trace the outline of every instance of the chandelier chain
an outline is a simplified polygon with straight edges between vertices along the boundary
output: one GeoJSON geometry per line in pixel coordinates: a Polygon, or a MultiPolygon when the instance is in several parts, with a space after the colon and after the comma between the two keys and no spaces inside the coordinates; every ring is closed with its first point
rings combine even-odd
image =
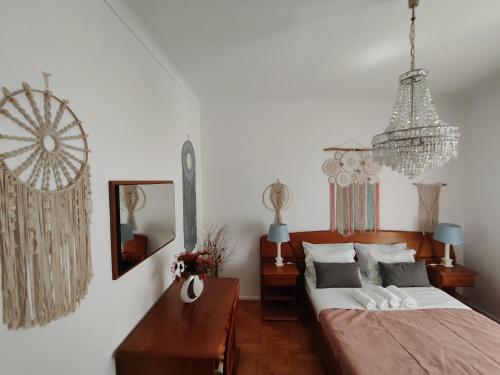
{"type": "Polygon", "coordinates": [[[412,13],[410,31],[410,39],[411,51],[410,49],[411,57],[411,70],[415,70],[415,22],[416,18],[415,13],[415,6],[412,6],[412,13]]]}

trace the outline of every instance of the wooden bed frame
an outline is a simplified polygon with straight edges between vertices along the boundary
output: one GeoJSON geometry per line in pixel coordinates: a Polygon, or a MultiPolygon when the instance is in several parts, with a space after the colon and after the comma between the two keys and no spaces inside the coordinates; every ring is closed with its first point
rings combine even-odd
{"type": "MultiPolygon", "coordinates": [[[[282,245],[282,256],[285,260],[297,263],[300,275],[299,280],[300,291],[298,304],[302,308],[303,316],[310,325],[320,346],[319,353],[326,371],[330,374],[343,374],[332,351],[307,293],[304,287],[305,258],[302,241],[318,244],[323,243],[346,243],[350,242],[361,243],[391,244],[402,242],[407,243],[409,249],[416,249],[416,259],[424,260],[428,263],[440,262],[440,257],[444,256],[444,244],[434,241],[431,235],[424,235],[420,232],[383,230],[376,232],[360,232],[345,237],[337,232],[325,231],[298,232],[290,233],[290,242],[282,245]]],[[[276,244],[267,241],[267,236],[261,236],[260,241],[260,267],[265,263],[274,263],[276,254],[276,244]]],[[[451,257],[455,260],[455,255],[452,248],[451,257]]],[[[261,291],[262,289],[262,278],[261,280],[261,291]]]]}

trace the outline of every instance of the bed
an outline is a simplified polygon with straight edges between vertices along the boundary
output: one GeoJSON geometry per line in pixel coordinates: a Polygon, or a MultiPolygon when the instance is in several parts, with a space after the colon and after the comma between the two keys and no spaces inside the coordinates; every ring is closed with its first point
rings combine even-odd
{"type": "MultiPolygon", "coordinates": [[[[500,325],[478,313],[443,291],[434,287],[402,288],[418,300],[418,308],[387,311],[368,311],[353,299],[349,288],[316,289],[314,282],[303,277],[305,266],[302,241],[319,244],[324,243],[343,243],[350,242],[388,244],[404,242],[417,251],[414,258],[434,262],[443,255],[443,245],[418,232],[396,231],[386,231],[358,233],[345,238],[333,231],[290,233],[290,244],[283,244],[282,251],[284,259],[297,263],[301,275],[302,297],[300,302],[320,344],[319,352],[330,374],[356,375],[399,374],[500,374],[500,325]]],[[[274,261],[276,247],[263,236],[260,242],[261,264],[274,261]]],[[[363,284],[369,283],[364,277],[363,284]]]]}

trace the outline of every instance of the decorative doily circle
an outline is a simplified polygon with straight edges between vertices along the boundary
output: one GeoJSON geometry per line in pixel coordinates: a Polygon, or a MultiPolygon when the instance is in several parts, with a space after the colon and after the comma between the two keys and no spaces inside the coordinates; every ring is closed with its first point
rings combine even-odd
{"type": "Polygon", "coordinates": [[[338,151],[336,153],[335,151],[333,158],[340,161],[340,159],[341,161],[344,153],[345,152],[338,151]]]}
{"type": "Polygon", "coordinates": [[[382,169],[382,166],[371,158],[367,158],[362,160],[362,165],[364,172],[368,175],[372,176],[376,175],[380,173],[382,169]]]}
{"type": "Polygon", "coordinates": [[[11,174],[19,181],[38,191],[60,191],[73,185],[81,176],[88,162],[88,152],[87,137],[80,121],[68,105],[68,101],[59,99],[48,90],[43,91],[33,89],[27,84],[23,82],[23,89],[11,93],[4,86],[3,91],[4,97],[0,102],[0,149],[7,150],[0,155],[0,161],[11,174]]]}
{"type": "Polygon", "coordinates": [[[367,182],[367,176],[360,170],[362,169],[358,169],[353,172],[352,177],[353,183],[358,184],[363,184],[367,182]]]}
{"type": "Polygon", "coordinates": [[[379,177],[376,175],[371,175],[373,176],[368,176],[367,180],[366,182],[372,185],[373,185],[379,182],[379,177]]]}
{"type": "Polygon", "coordinates": [[[351,172],[359,168],[360,166],[360,157],[358,153],[353,151],[347,151],[349,152],[345,152],[342,158],[343,167],[346,171],[351,172]]]}
{"type": "Polygon", "coordinates": [[[337,184],[341,187],[347,187],[352,184],[353,181],[352,178],[351,174],[344,171],[341,171],[337,176],[336,180],[337,184]]]}
{"type": "Polygon", "coordinates": [[[341,168],[342,168],[339,160],[332,158],[328,158],[330,159],[325,160],[323,164],[323,171],[326,175],[330,177],[334,177],[340,172],[341,168]]]}

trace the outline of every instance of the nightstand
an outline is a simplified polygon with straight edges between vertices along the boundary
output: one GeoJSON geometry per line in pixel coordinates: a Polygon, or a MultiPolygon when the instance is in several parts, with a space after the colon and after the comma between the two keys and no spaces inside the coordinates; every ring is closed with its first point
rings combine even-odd
{"type": "Polygon", "coordinates": [[[454,267],[447,268],[441,265],[433,266],[428,266],[427,269],[429,279],[432,285],[445,291],[460,300],[464,300],[462,296],[455,292],[455,287],[473,287],[474,285],[475,277],[479,275],[478,273],[461,265],[455,264],[454,267]]]}
{"type": "Polygon", "coordinates": [[[296,301],[297,295],[297,281],[299,272],[296,264],[286,264],[282,267],[275,266],[274,263],[263,263],[261,267],[261,288],[262,320],[298,320],[296,301]]]}

